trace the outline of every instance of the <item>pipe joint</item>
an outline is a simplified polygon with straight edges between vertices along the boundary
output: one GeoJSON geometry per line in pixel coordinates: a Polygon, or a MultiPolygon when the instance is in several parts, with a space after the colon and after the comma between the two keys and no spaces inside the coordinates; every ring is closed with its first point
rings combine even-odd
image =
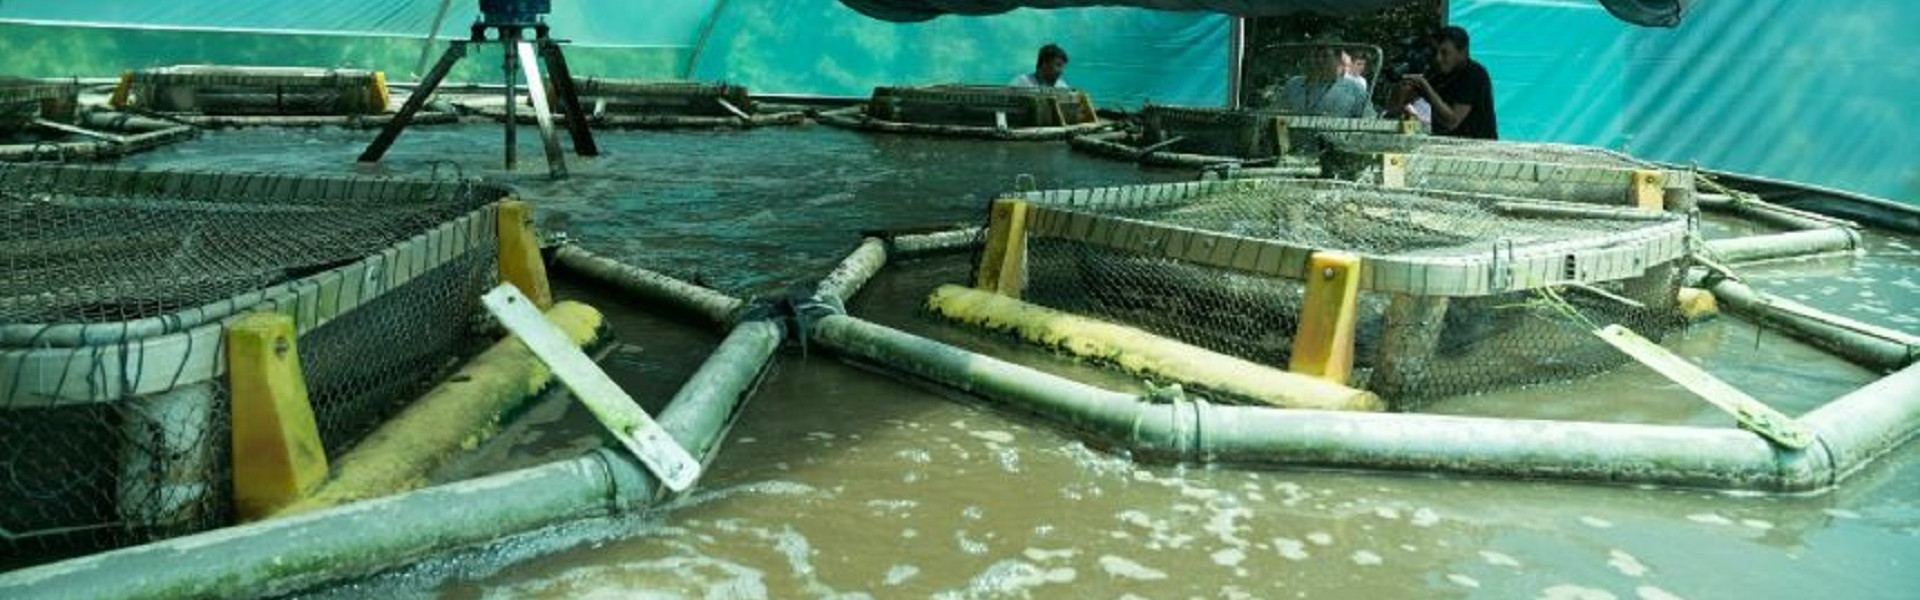
{"type": "Polygon", "coordinates": [[[1154,388],[1141,398],[1142,404],[1135,414],[1130,433],[1132,446],[1136,452],[1148,457],[1179,462],[1207,461],[1205,419],[1209,404],[1203,399],[1187,396],[1177,383],[1163,388],[1154,388]]]}
{"type": "Polygon", "coordinates": [[[621,450],[602,447],[587,453],[601,469],[606,477],[606,507],[609,514],[626,514],[645,508],[651,504],[659,488],[654,481],[632,457],[621,450]]]}
{"type": "Polygon", "coordinates": [[[1816,492],[1827,489],[1837,484],[1839,479],[1839,468],[1824,436],[1816,433],[1812,444],[1801,450],[1793,450],[1774,446],[1778,471],[1777,491],[1788,493],[1816,492]]]}

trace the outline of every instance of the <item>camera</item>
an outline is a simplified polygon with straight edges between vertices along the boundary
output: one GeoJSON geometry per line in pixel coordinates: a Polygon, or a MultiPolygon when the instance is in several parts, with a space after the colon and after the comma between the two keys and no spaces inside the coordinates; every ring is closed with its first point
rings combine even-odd
{"type": "Polygon", "coordinates": [[[1381,78],[1385,83],[1397,83],[1409,75],[1418,75],[1427,73],[1432,67],[1434,59],[1434,50],[1429,36],[1410,36],[1402,39],[1394,54],[1394,58],[1382,69],[1381,78]]]}
{"type": "Polygon", "coordinates": [[[480,10],[482,14],[482,23],[488,26],[512,26],[529,27],[540,25],[540,16],[551,12],[551,0],[479,0],[480,10]]]}

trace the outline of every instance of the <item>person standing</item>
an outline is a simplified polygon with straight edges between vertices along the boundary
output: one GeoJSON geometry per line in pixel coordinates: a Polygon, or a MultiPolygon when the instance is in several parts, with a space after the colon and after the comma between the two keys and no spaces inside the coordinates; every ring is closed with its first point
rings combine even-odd
{"type": "Polygon", "coordinates": [[[1012,87],[1037,87],[1070,88],[1062,76],[1069,60],[1066,51],[1054,44],[1048,44],[1040,48],[1037,56],[1035,68],[1033,72],[1017,76],[1008,85],[1012,87]]]}
{"type": "Polygon", "coordinates": [[[1498,138],[1497,118],[1490,75],[1483,65],[1471,58],[1469,36],[1463,28],[1451,26],[1440,29],[1434,36],[1434,70],[1427,75],[1409,75],[1402,81],[1403,91],[1427,102],[1431,108],[1431,124],[1433,133],[1437,135],[1494,140],[1498,138]]]}

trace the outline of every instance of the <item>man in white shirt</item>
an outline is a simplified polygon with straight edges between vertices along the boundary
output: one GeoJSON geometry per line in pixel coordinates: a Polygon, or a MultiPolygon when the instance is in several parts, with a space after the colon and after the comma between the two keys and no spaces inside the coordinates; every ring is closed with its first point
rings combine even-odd
{"type": "Polygon", "coordinates": [[[1062,76],[1068,62],[1068,57],[1064,50],[1055,44],[1047,44],[1039,49],[1034,71],[1014,78],[1008,85],[1012,87],[1042,87],[1065,88],[1070,87],[1062,76]]]}

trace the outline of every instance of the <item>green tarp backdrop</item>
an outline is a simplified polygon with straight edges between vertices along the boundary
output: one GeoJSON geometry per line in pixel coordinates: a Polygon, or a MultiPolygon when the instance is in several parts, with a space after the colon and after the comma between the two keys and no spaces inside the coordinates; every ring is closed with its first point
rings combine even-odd
{"type": "Polygon", "coordinates": [[[1920,51],[1920,2],[1909,0],[1702,0],[1692,3],[1683,22],[1675,29],[1638,28],[1621,22],[1587,0],[1452,0],[1450,21],[1471,31],[1474,56],[1493,73],[1502,138],[1579,143],[1627,150],[1647,158],[1823,185],[1920,205],[1920,51]]]}

